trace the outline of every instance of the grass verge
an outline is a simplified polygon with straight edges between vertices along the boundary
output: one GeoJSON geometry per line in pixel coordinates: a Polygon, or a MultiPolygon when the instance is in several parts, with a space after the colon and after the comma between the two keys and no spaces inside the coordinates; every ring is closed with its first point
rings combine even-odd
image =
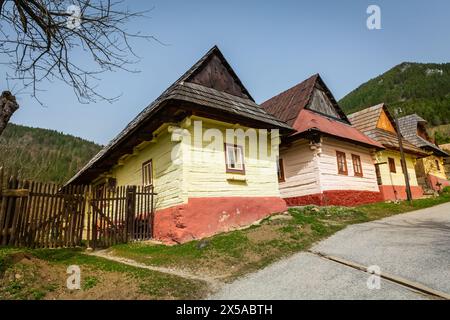
{"type": "Polygon", "coordinates": [[[195,281],[175,276],[125,265],[100,258],[83,254],[82,249],[44,249],[32,250],[8,248],[0,248],[0,300],[30,299],[34,300],[47,299],[197,299],[203,297],[207,292],[207,284],[200,281],[195,281]],[[65,273],[69,265],[76,265],[80,267],[81,273],[81,290],[67,290],[66,283],[69,274],[65,273]]]}
{"type": "Polygon", "coordinates": [[[309,249],[312,244],[333,234],[351,224],[367,222],[402,213],[433,206],[450,201],[450,192],[444,192],[440,197],[416,200],[412,204],[408,202],[371,204],[353,208],[341,207],[317,207],[311,206],[290,209],[289,214],[265,219],[260,225],[251,227],[247,229],[220,234],[210,238],[174,246],[170,246],[136,243],[116,246],[112,248],[114,254],[120,256],[132,259],[148,265],[182,268],[198,274],[206,274],[230,281],[242,275],[259,269],[277,260],[297,252],[309,249]]]}

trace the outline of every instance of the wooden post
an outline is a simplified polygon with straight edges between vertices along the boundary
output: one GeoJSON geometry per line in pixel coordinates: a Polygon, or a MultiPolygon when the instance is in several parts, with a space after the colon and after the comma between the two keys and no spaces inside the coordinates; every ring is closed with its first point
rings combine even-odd
{"type": "Polygon", "coordinates": [[[136,186],[131,186],[127,188],[127,208],[126,212],[127,230],[127,237],[126,241],[128,242],[130,238],[133,239],[134,237],[134,225],[136,206],[136,186]]]}
{"type": "Polygon", "coordinates": [[[395,122],[397,129],[397,135],[399,142],[399,146],[401,157],[401,163],[404,175],[406,187],[407,200],[411,203],[412,203],[412,195],[409,177],[408,169],[406,163],[404,151],[403,146],[402,135],[401,135],[399,123],[398,118],[398,111],[396,111],[395,116],[395,122]]]}

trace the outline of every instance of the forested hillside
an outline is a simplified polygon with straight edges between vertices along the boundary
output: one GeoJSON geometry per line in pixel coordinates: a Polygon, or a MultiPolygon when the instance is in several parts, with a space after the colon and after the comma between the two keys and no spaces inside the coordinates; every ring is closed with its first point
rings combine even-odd
{"type": "Polygon", "coordinates": [[[450,63],[442,64],[431,64],[409,63],[405,62],[395,67],[383,74],[365,83],[340,100],[340,104],[348,114],[382,102],[388,103],[392,109],[400,107],[405,114],[417,113],[428,121],[431,126],[436,126],[450,123],[450,63]]]}
{"type": "Polygon", "coordinates": [[[18,172],[21,177],[45,182],[63,183],[71,177],[88,161],[100,150],[101,146],[91,142],[73,136],[60,133],[56,131],[44,129],[34,128],[13,124],[9,124],[6,129],[0,137],[0,165],[11,170],[18,172]]]}

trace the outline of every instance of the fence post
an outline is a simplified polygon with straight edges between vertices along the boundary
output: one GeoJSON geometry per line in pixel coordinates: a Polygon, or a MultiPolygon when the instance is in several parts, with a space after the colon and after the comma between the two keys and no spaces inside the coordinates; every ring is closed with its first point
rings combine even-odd
{"type": "Polygon", "coordinates": [[[0,167],[0,203],[1,201],[3,190],[3,182],[4,172],[4,168],[2,167],[0,167]]]}
{"type": "Polygon", "coordinates": [[[130,238],[133,239],[134,235],[134,225],[136,206],[136,186],[131,186],[127,188],[127,194],[126,198],[127,208],[126,216],[127,220],[127,236],[126,241],[128,242],[130,238]]]}
{"type": "Polygon", "coordinates": [[[87,248],[88,250],[92,250],[91,243],[91,211],[93,195],[92,196],[93,189],[92,191],[91,186],[88,186],[85,193],[86,195],[86,206],[85,210],[86,214],[84,218],[83,219],[83,231],[82,231],[84,234],[84,226],[86,226],[86,232],[87,248]]]}

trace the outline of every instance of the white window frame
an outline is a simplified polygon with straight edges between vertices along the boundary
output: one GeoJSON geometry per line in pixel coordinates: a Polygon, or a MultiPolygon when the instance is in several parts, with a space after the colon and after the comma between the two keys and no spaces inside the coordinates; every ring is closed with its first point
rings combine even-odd
{"type": "Polygon", "coordinates": [[[225,143],[225,154],[226,172],[229,173],[236,173],[245,174],[244,154],[243,147],[238,145],[230,144],[225,143]],[[233,155],[231,160],[230,155],[233,155]],[[239,159],[241,161],[236,161],[239,159]]]}

